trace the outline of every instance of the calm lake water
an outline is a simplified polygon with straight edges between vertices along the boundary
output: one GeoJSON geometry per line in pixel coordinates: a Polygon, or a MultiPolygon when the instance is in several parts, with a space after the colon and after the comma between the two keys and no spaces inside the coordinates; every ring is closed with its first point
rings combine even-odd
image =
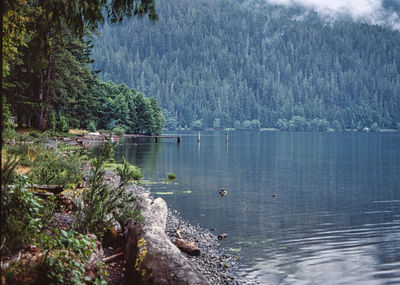
{"type": "Polygon", "coordinates": [[[250,284],[400,284],[400,133],[368,133],[230,132],[229,144],[225,144],[225,132],[202,132],[200,145],[196,141],[196,133],[184,134],[180,146],[171,138],[157,144],[151,141],[134,144],[125,141],[120,144],[116,152],[117,159],[124,156],[132,163],[141,167],[146,178],[159,182],[150,186],[155,196],[164,198],[170,207],[177,210],[192,223],[209,229],[215,228],[217,234],[227,233],[229,238],[219,242],[234,254],[241,256],[239,263],[250,284]],[[177,177],[175,183],[166,183],[167,172],[174,172],[177,177]],[[228,189],[226,197],[219,197],[220,188],[228,189]]]}

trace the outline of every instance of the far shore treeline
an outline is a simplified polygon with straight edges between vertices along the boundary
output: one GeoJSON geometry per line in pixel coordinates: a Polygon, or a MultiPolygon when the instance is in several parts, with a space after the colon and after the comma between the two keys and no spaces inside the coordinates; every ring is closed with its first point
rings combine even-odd
{"type": "Polygon", "coordinates": [[[57,129],[64,131],[69,128],[102,129],[112,130],[116,128],[125,132],[136,133],[159,134],[162,130],[166,121],[154,98],[148,98],[143,94],[123,84],[117,85],[110,81],[104,82],[91,69],[91,52],[92,48],[91,39],[99,23],[104,22],[105,13],[110,23],[121,21],[123,17],[148,15],[151,20],[157,19],[155,12],[154,1],[92,1],[84,5],[76,1],[57,0],[51,1],[29,0],[18,0],[14,1],[6,1],[3,10],[3,41],[2,106],[3,122],[6,127],[12,116],[19,128],[33,128],[42,130],[57,129]]]}

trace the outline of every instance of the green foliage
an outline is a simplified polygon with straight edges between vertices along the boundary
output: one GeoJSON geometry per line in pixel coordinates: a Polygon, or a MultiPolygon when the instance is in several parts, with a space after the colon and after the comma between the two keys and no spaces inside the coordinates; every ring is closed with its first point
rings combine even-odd
{"type": "Polygon", "coordinates": [[[144,177],[143,176],[140,169],[133,165],[131,165],[127,162],[126,161],[124,157],[123,156],[121,164],[117,166],[116,171],[116,172],[120,177],[121,181],[120,182],[121,186],[123,187],[127,185],[130,181],[135,180],[139,180],[144,177]]]}
{"type": "Polygon", "coordinates": [[[214,129],[218,129],[221,128],[221,122],[220,118],[215,118],[214,122],[213,123],[213,127],[214,129]]]}
{"type": "Polygon", "coordinates": [[[315,131],[327,131],[330,126],[328,121],[326,119],[314,118],[309,124],[309,129],[315,131]]]}
{"type": "Polygon", "coordinates": [[[92,160],[92,171],[88,183],[90,188],[83,192],[81,196],[74,199],[78,209],[76,214],[77,220],[77,227],[80,231],[96,233],[101,238],[105,231],[112,226],[115,221],[120,222],[129,219],[135,220],[139,219],[139,214],[135,208],[136,197],[130,192],[126,191],[126,187],[130,181],[138,177],[138,172],[133,168],[123,159],[122,167],[117,168],[117,172],[120,177],[118,185],[114,186],[107,184],[104,180],[106,172],[103,167],[107,161],[111,158],[115,144],[113,144],[109,141],[97,149],[92,160]]]}
{"type": "Polygon", "coordinates": [[[257,120],[244,120],[239,128],[239,129],[246,130],[257,130],[261,128],[260,122],[257,120]]]}
{"type": "MultiPolygon", "coordinates": [[[[46,235],[42,236],[41,242],[47,252],[46,257],[41,267],[44,272],[45,273],[49,283],[65,284],[83,284],[89,281],[95,282],[84,275],[86,271],[85,266],[93,252],[96,250],[96,237],[92,235],[86,236],[71,230],[67,231],[61,230],[60,232],[56,231],[51,235],[46,235]]],[[[97,282],[105,279],[104,273],[100,272],[97,282]]],[[[98,270],[102,271],[102,264],[98,264],[98,270]]]]}
{"type": "Polygon", "coordinates": [[[34,241],[42,227],[41,214],[43,207],[40,202],[39,198],[29,191],[27,189],[29,184],[26,176],[21,175],[14,179],[12,172],[16,165],[15,161],[10,163],[7,161],[2,169],[1,204],[1,241],[2,243],[1,254],[13,252],[20,249],[34,241]]]}
{"type": "Polygon", "coordinates": [[[13,128],[12,123],[11,125],[9,121],[11,117],[11,113],[10,106],[7,102],[6,98],[3,94],[1,95],[2,99],[2,112],[1,116],[2,124],[3,129],[9,129],[13,128]]]}
{"type": "Polygon", "coordinates": [[[82,166],[83,168],[83,162],[81,157],[83,150],[77,151],[73,153],[71,152],[67,152],[61,155],[52,149],[46,148],[42,148],[35,158],[33,162],[34,167],[31,174],[31,178],[34,183],[49,185],[62,185],[65,187],[72,184],[75,184],[82,181],[83,177],[82,166]]]}
{"type": "Polygon", "coordinates": [[[64,115],[60,114],[59,113],[59,117],[57,123],[57,130],[61,132],[65,133],[69,131],[69,125],[68,120],[64,115]]]}
{"type": "Polygon", "coordinates": [[[276,124],[277,128],[282,131],[287,131],[288,129],[288,123],[286,119],[279,119],[276,124]]]}
{"type": "Polygon", "coordinates": [[[90,132],[95,132],[97,128],[96,127],[96,123],[95,125],[94,121],[90,121],[87,127],[87,130],[90,132]]]}
{"type": "Polygon", "coordinates": [[[90,44],[91,34],[106,17],[113,22],[121,22],[124,17],[143,16],[147,14],[152,21],[157,19],[154,1],[142,0],[132,0],[77,2],[72,3],[64,0],[44,1],[19,0],[6,2],[17,2],[11,5],[7,5],[7,13],[3,13],[4,27],[4,50],[3,63],[4,93],[12,104],[13,113],[17,115],[19,128],[23,126],[45,129],[54,129],[54,126],[48,126],[50,111],[55,109],[65,117],[60,117],[57,128],[62,132],[66,132],[68,123],[74,127],[86,127],[91,120],[95,119],[94,113],[98,106],[98,99],[95,92],[97,80],[94,74],[90,70],[88,64],[92,63],[90,56],[90,44]]]}
{"type": "Polygon", "coordinates": [[[55,112],[53,112],[55,111],[51,112],[49,116],[48,129],[50,132],[55,133],[57,130],[57,121],[55,112]]]}
{"type": "Polygon", "coordinates": [[[375,122],[371,125],[370,130],[372,132],[378,132],[380,129],[377,123],[375,122]]]}
{"type": "Polygon", "coordinates": [[[168,180],[175,180],[176,178],[176,174],[172,173],[173,172],[168,172],[167,174],[168,180]]]}
{"type": "Polygon", "coordinates": [[[332,128],[336,131],[342,131],[342,127],[338,121],[336,120],[335,119],[332,123],[332,128]]]}
{"type": "Polygon", "coordinates": [[[91,256],[96,250],[96,237],[93,235],[83,235],[71,230],[67,231],[61,230],[54,230],[40,236],[40,242],[36,243],[41,249],[43,253],[41,256],[35,256],[35,258],[24,256],[24,262],[13,262],[5,272],[6,281],[11,284],[17,280],[21,283],[44,284],[85,284],[89,283],[98,284],[106,284],[106,277],[104,269],[105,265],[101,262],[94,264],[96,277],[86,274],[86,265],[89,261],[91,256]]]}
{"type": "Polygon", "coordinates": [[[190,128],[193,130],[202,130],[204,128],[203,125],[203,120],[199,119],[201,120],[196,120],[192,122],[191,121],[190,128]]]}
{"type": "Polygon", "coordinates": [[[235,127],[234,122],[257,119],[263,127],[274,126],[279,119],[290,119],[294,116],[304,117],[309,123],[315,118],[324,119],[331,123],[336,119],[343,129],[356,127],[358,122],[363,126],[369,126],[376,121],[380,127],[393,127],[400,119],[400,32],[382,27],[347,21],[337,21],[327,25],[320,17],[299,8],[287,9],[281,6],[268,6],[266,1],[223,0],[219,1],[195,1],[178,0],[174,1],[159,1],[157,9],[162,16],[154,27],[145,22],[129,21],[120,26],[104,25],[93,49],[94,68],[100,70],[102,78],[134,87],[157,100],[167,115],[167,127],[188,126],[195,120],[203,119],[203,128],[213,127],[215,119],[220,118],[222,127],[235,127]]]}
{"type": "Polygon", "coordinates": [[[234,126],[235,129],[240,129],[241,128],[241,124],[240,121],[235,121],[234,126]]]}
{"type": "Polygon", "coordinates": [[[129,127],[127,127],[123,125],[118,125],[112,129],[112,133],[117,135],[121,136],[125,134],[128,128],[129,127]]]}

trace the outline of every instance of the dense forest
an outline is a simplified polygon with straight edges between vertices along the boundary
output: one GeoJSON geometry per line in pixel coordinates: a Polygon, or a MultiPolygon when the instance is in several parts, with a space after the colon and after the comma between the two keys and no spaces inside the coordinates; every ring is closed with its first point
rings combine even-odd
{"type": "Polygon", "coordinates": [[[165,119],[154,98],[149,98],[124,84],[116,85],[112,81],[104,82],[90,69],[92,44],[91,39],[99,24],[108,19],[110,24],[120,21],[124,17],[149,15],[154,21],[157,17],[152,1],[95,1],[90,4],[82,5],[73,1],[35,1],[19,0],[17,1],[6,1],[3,13],[3,40],[2,83],[3,123],[8,121],[7,116],[15,116],[18,127],[66,131],[70,128],[109,129],[115,129],[137,133],[160,133],[164,127],[165,119]],[[106,16],[104,11],[109,11],[106,16]]]}
{"type": "Polygon", "coordinates": [[[100,30],[100,34],[94,41],[92,70],[99,70],[102,78],[127,85],[157,99],[164,111],[168,128],[185,127],[199,128],[210,127],[227,127],[246,128],[275,127],[292,130],[333,128],[338,130],[346,128],[359,129],[372,126],[391,128],[400,127],[400,32],[377,26],[343,20],[331,23],[325,22],[316,14],[306,13],[300,8],[286,8],[248,1],[229,0],[199,1],[176,0],[157,2],[159,21],[154,23],[132,19],[115,26],[106,23],[100,30]]]}

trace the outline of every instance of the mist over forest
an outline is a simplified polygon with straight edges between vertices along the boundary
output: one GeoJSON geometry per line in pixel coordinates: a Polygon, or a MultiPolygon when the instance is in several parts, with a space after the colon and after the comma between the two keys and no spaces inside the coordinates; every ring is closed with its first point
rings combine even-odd
{"type": "Polygon", "coordinates": [[[373,25],[344,16],[334,21],[322,17],[315,11],[296,5],[292,6],[270,5],[263,1],[237,1],[233,0],[197,1],[178,0],[174,1],[161,1],[157,3],[159,19],[156,23],[136,19],[126,21],[117,26],[103,25],[93,47],[94,70],[101,70],[100,74],[103,79],[125,84],[158,99],[166,116],[168,128],[185,127],[201,128],[208,127],[240,127],[244,124],[253,126],[306,129],[313,124],[322,129],[330,127],[337,129],[370,127],[375,122],[379,127],[394,128],[400,121],[400,32],[388,27],[373,25]],[[294,116],[296,121],[295,127],[289,125],[294,116]]]}

